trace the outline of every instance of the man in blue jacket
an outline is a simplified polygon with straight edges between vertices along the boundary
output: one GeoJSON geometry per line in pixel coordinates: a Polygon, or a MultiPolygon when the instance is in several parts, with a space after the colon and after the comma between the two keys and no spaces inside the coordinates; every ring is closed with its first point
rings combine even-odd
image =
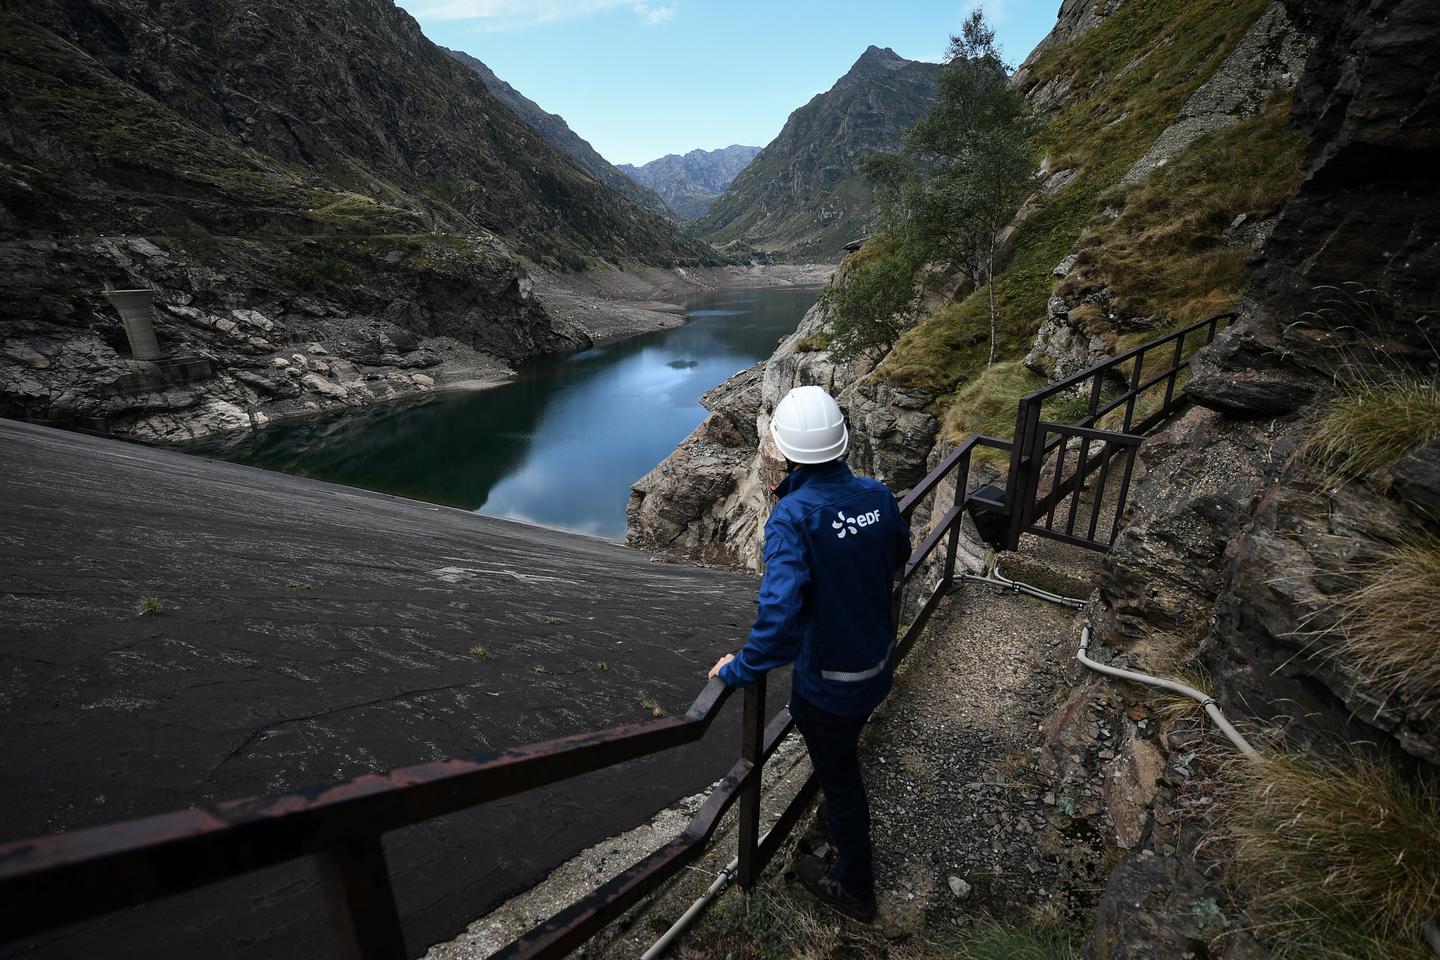
{"type": "Polygon", "coordinates": [[[894,579],[910,554],[909,531],[892,493],[878,481],[854,476],[842,458],[848,447],[848,434],[838,404],[818,385],[793,388],[776,408],[770,427],[772,436],[789,463],[790,473],[773,491],[777,501],[765,526],[765,571],[759,591],[757,618],[745,646],[735,655],[723,656],[709,672],[733,687],[750,686],[765,672],[794,662],[789,709],[805,742],[823,793],[822,824],[839,852],[834,866],[806,856],[797,868],[803,884],[822,901],[860,922],[871,923],[876,914],[868,806],[857,751],[859,735],[870,714],[891,690],[896,632],[891,603],[894,579]]]}

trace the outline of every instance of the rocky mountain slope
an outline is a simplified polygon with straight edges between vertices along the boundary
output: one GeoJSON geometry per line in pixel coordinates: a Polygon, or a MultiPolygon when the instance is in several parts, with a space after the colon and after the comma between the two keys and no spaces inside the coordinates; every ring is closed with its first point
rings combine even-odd
{"type": "Polygon", "coordinates": [[[8,297],[0,317],[0,414],[101,428],[137,438],[176,437],[262,422],[266,417],[429,390],[442,364],[446,380],[491,380],[524,357],[588,344],[586,330],[552,317],[534,292],[528,269],[718,263],[710,249],[579,168],[492,96],[480,78],[425,39],[414,20],[387,0],[324,0],[315,4],[105,0],[65,3],[28,0],[0,12],[0,273],[8,297]],[[180,369],[130,360],[116,314],[99,293],[104,283],[156,289],[161,347],[195,361],[180,369]]]}
{"type": "Polygon", "coordinates": [[[652,189],[659,194],[670,211],[682,220],[691,220],[703,214],[718,196],[723,193],[759,152],[760,148],[735,144],[714,151],[693,150],[684,155],[671,154],[639,166],[624,164],[618,168],[638,183],[652,189]]]}
{"type": "Polygon", "coordinates": [[[666,204],[655,192],[611,164],[584,139],[574,132],[562,117],[546,111],[510,84],[498,77],[486,64],[465,52],[440,47],[445,53],[480,76],[491,94],[539,133],[542,137],[601,182],[625,194],[651,212],[664,216],[670,214],[666,204]]]}
{"type": "Polygon", "coordinates": [[[865,156],[900,149],[905,133],[938,96],[939,64],[903,60],[891,50],[870,46],[835,85],[792,113],[777,138],[764,148],[724,194],[693,225],[695,232],[718,246],[753,249],[776,259],[799,261],[836,257],[846,243],[869,234],[874,225],[874,194],[860,168],[865,156]]]}
{"type": "MultiPolygon", "coordinates": [[[[1436,153],[1437,26],[1420,0],[1157,3],[1076,0],[1014,80],[1046,124],[1037,136],[1046,181],[1012,224],[995,292],[1003,317],[1001,359],[985,366],[985,293],[964,288],[933,301],[890,350],[838,365],[825,354],[827,319],[818,307],[769,360],[707,396],[708,420],[632,491],[630,540],[754,568],[777,456],[763,444],[772,407],[794,384],[819,383],[838,395],[852,429],[852,465],[904,490],[970,432],[1008,435],[1020,394],[1194,318],[1237,306],[1240,321],[1196,357],[1188,391],[1197,406],[1144,446],[1137,484],[1092,606],[1096,657],[1202,684],[1279,763],[1353,772],[1378,762],[1393,789],[1422,792],[1440,774],[1434,688],[1384,674],[1353,653],[1355,586],[1385,569],[1440,534],[1440,437],[1415,441],[1380,466],[1343,474],[1317,460],[1308,442],[1332,428],[1326,418],[1359,384],[1408,380],[1431,392],[1440,359],[1436,153]]],[[[1208,748],[1192,726],[1173,726],[1133,691],[1081,675],[1071,696],[1041,724],[1040,761],[1058,796],[1101,773],[1107,788],[1075,804],[1076,836],[1104,836],[1113,864],[1090,916],[1086,953],[1097,958],[1318,956],[1344,942],[1347,956],[1423,957],[1440,943],[1422,908],[1410,911],[1385,941],[1348,942],[1369,919],[1327,899],[1327,914],[1284,929],[1295,950],[1271,940],[1276,900],[1222,866],[1237,844],[1230,812],[1255,795],[1283,811],[1282,788],[1263,780],[1276,766],[1230,780],[1221,747],[1208,748]],[[1236,807],[1210,807],[1233,790],[1236,807]]],[[[1267,869],[1298,869],[1279,817],[1245,842],[1274,845],[1267,869]]],[[[1362,805],[1401,802],[1356,788],[1333,815],[1363,821],[1362,805]]],[[[1297,822],[1331,773],[1291,792],[1297,822]]],[[[1415,580],[1411,596],[1434,590],[1432,580],[1415,580]]]]}

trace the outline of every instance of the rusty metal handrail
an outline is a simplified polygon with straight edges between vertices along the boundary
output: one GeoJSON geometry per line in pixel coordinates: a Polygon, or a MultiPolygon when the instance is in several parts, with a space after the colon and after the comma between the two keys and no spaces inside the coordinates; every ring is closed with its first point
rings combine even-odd
{"type": "Polygon", "coordinates": [[[343,863],[384,864],[378,849],[362,849],[358,840],[644,756],[701,739],[732,691],[717,679],[707,685],[684,716],[590,732],[475,757],[427,763],[329,785],[272,796],[249,798],[0,845],[0,929],[12,939],[308,855],[330,856],[343,863]]]}

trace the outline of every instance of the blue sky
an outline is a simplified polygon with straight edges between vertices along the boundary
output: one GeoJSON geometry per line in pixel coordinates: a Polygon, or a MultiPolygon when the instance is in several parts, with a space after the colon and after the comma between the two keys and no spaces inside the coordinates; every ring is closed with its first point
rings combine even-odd
{"type": "MultiPolygon", "coordinates": [[[[472,54],[546,110],[559,114],[611,162],[639,164],[669,153],[741,143],[765,146],[779,131],[790,112],[832,85],[870,44],[887,47],[908,58],[938,60],[969,8],[969,3],[932,0],[650,0],[398,0],[436,43],[472,54]]],[[[1018,64],[1053,25],[1060,0],[992,0],[984,5],[1009,61],[1018,64]]]]}

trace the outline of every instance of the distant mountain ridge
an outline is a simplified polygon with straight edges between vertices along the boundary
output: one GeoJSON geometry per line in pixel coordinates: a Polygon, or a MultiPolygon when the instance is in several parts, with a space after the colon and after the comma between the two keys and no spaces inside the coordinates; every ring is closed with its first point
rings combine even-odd
{"type": "Polygon", "coordinates": [[[495,98],[482,81],[427,40],[412,17],[388,0],[318,0],[299,6],[271,0],[79,0],[68,4],[25,0],[5,13],[0,48],[6,162],[33,165],[47,176],[0,177],[0,231],[15,232],[263,235],[495,232],[536,262],[591,256],[669,261],[706,259],[710,251],[575,164],[495,98]]]}
{"type": "Polygon", "coordinates": [[[759,152],[762,148],[735,144],[712,151],[697,149],[683,155],[671,154],[639,166],[623,164],[618,168],[639,184],[649,188],[658,194],[672,213],[683,220],[690,220],[702,215],[716,198],[723,193],[759,152]]]}
{"type": "Polygon", "coordinates": [[[875,153],[899,150],[908,129],[926,113],[938,96],[939,64],[904,59],[889,48],[869,47],[834,85],[792,113],[778,136],[738,175],[725,194],[691,225],[696,234],[718,246],[755,250],[781,260],[826,260],[838,255],[846,242],[869,233],[875,224],[876,198],[862,171],[862,160],[875,153]]]}
{"type": "Polygon", "coordinates": [[[595,150],[591,144],[572,130],[561,116],[546,111],[510,84],[497,76],[485,63],[467,53],[440,46],[441,50],[453,59],[478,74],[491,94],[539,133],[544,139],[571,159],[601,182],[627,195],[653,213],[669,217],[670,211],[659,195],[620,171],[595,150]]]}

